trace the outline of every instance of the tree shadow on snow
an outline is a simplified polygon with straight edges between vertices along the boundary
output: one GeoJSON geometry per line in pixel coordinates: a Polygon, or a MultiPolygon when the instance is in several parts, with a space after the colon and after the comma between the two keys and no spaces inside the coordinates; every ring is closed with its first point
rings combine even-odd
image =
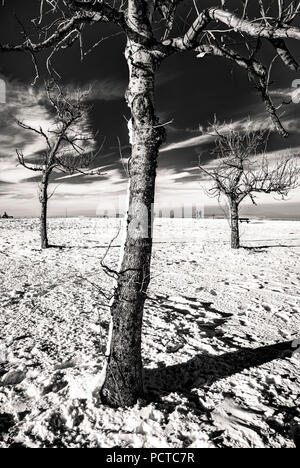
{"type": "Polygon", "coordinates": [[[49,244],[48,248],[50,249],[54,249],[63,250],[68,248],[67,246],[63,245],[61,245],[49,244]]]}
{"type": "Polygon", "coordinates": [[[47,248],[46,249],[38,248],[32,248],[31,250],[34,252],[41,252],[53,249],[63,250],[68,248],[67,246],[63,245],[61,245],[49,244],[47,248]]]}
{"type": "Polygon", "coordinates": [[[245,370],[260,366],[278,359],[282,359],[287,357],[291,357],[293,350],[292,345],[293,341],[284,342],[256,348],[242,348],[237,351],[216,356],[204,354],[197,355],[187,362],[171,366],[152,369],[145,369],[146,394],[161,395],[173,392],[185,392],[198,387],[210,386],[215,382],[234,375],[240,373],[245,370]]]}
{"type": "Polygon", "coordinates": [[[290,248],[288,249],[295,248],[299,248],[300,246],[300,245],[294,245],[276,244],[278,245],[273,245],[255,246],[244,246],[242,247],[243,249],[251,251],[255,253],[255,252],[259,253],[258,252],[266,251],[270,249],[277,248],[290,248]]]}

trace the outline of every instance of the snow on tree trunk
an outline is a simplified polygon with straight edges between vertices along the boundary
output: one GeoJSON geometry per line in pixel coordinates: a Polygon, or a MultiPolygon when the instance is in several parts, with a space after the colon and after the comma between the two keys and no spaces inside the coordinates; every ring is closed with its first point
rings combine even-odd
{"type": "Polygon", "coordinates": [[[132,151],[129,165],[130,179],[126,238],[117,283],[111,308],[111,326],[105,377],[101,392],[102,401],[111,406],[118,406],[122,407],[134,405],[139,397],[143,395],[143,380],[141,346],[141,340],[144,304],[150,279],[150,269],[152,249],[152,208],[154,201],[155,185],[158,151],[164,139],[165,131],[162,126],[158,126],[159,121],[155,114],[154,103],[154,92],[155,72],[159,64],[148,50],[140,45],[128,40],[126,51],[126,56],[129,68],[130,76],[127,98],[128,105],[131,111],[131,119],[129,123],[129,134],[132,151]]]}
{"type": "Polygon", "coordinates": [[[49,247],[47,229],[47,220],[48,198],[48,185],[49,181],[48,174],[44,171],[42,175],[42,178],[40,190],[40,198],[41,208],[40,225],[41,247],[42,249],[46,249],[49,247]]]}
{"type": "Polygon", "coordinates": [[[240,243],[239,222],[239,206],[237,201],[233,199],[230,203],[231,221],[231,247],[234,249],[239,249],[240,247],[240,243]]]}

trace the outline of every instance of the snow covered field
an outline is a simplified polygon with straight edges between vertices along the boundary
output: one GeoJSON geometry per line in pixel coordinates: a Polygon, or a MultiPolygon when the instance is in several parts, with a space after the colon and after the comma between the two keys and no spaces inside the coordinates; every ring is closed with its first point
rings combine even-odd
{"type": "MultiPolygon", "coordinates": [[[[39,250],[38,220],[0,220],[0,309],[0,447],[46,447],[51,446],[74,447],[267,447],[295,447],[295,440],[299,443],[300,421],[299,401],[300,326],[300,222],[257,221],[241,226],[243,249],[233,252],[229,247],[229,228],[226,220],[156,220],[152,278],[145,314],[143,347],[146,394],[136,407],[124,410],[114,410],[101,406],[93,396],[102,365],[108,324],[108,302],[112,292],[112,281],[101,269],[100,260],[105,254],[109,242],[118,231],[119,220],[85,219],[50,219],[49,239],[57,247],[43,252],[39,250]]],[[[120,242],[117,238],[104,261],[113,268],[117,266],[120,242]]]]}

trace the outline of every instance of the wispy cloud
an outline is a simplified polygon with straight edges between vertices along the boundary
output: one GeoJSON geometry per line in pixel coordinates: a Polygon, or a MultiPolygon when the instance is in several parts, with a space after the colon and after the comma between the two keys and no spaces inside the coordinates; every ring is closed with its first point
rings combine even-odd
{"type": "Polygon", "coordinates": [[[42,142],[33,134],[29,133],[17,126],[16,119],[24,121],[31,125],[47,129],[51,124],[51,117],[48,110],[41,102],[41,93],[39,89],[34,90],[21,84],[20,82],[6,80],[6,88],[7,90],[6,103],[1,105],[0,122],[0,161],[9,160],[16,161],[15,154],[15,150],[18,148],[23,150],[25,156],[29,155],[33,156],[44,148],[44,142],[42,142]]]}
{"type": "MultiPolygon", "coordinates": [[[[216,137],[212,129],[204,130],[200,127],[197,136],[180,140],[169,144],[162,148],[161,153],[162,153],[194,147],[199,147],[206,146],[214,141],[216,137]]],[[[246,118],[223,124],[218,124],[217,128],[220,133],[229,129],[231,129],[242,132],[250,129],[251,131],[266,130],[270,129],[271,125],[269,119],[263,114],[259,114],[251,120],[246,118]]],[[[299,123],[296,117],[286,115],[281,119],[286,129],[290,132],[300,133],[299,123]]],[[[187,129],[187,133],[191,133],[191,129],[187,129]]],[[[192,130],[195,134],[198,131],[192,130]]]]}
{"type": "Polygon", "coordinates": [[[272,90],[270,94],[276,99],[281,99],[282,102],[287,104],[291,103],[298,104],[300,103],[300,80],[295,80],[294,82],[294,86],[290,88],[284,88],[272,90]]]}
{"type": "Polygon", "coordinates": [[[120,80],[116,80],[112,78],[106,78],[101,80],[95,80],[84,84],[84,86],[79,86],[76,84],[69,84],[66,89],[70,92],[74,92],[77,88],[83,89],[87,91],[87,100],[92,101],[113,101],[118,100],[124,98],[127,84],[125,81],[120,80]]]}
{"type": "MultiPolygon", "coordinates": [[[[84,89],[88,92],[87,96],[87,100],[92,101],[113,101],[117,100],[124,99],[128,83],[126,80],[118,79],[112,77],[104,78],[99,80],[95,80],[85,84],[79,88],[84,89]]],[[[174,77],[170,74],[159,72],[157,79],[158,87],[162,87],[169,83],[174,77]]],[[[70,92],[74,92],[78,88],[77,84],[73,83],[68,85],[66,89],[70,92]]]]}

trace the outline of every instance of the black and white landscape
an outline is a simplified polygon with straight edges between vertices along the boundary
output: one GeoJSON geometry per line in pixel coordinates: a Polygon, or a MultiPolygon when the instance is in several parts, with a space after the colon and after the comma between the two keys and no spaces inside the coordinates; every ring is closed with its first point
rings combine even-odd
{"type": "Polygon", "coordinates": [[[157,449],[240,448],[295,448],[300,446],[300,267],[299,68],[300,2],[287,0],[269,1],[141,0],[115,1],[32,0],[28,1],[2,0],[0,14],[0,448],[61,448],[157,449]]]}

